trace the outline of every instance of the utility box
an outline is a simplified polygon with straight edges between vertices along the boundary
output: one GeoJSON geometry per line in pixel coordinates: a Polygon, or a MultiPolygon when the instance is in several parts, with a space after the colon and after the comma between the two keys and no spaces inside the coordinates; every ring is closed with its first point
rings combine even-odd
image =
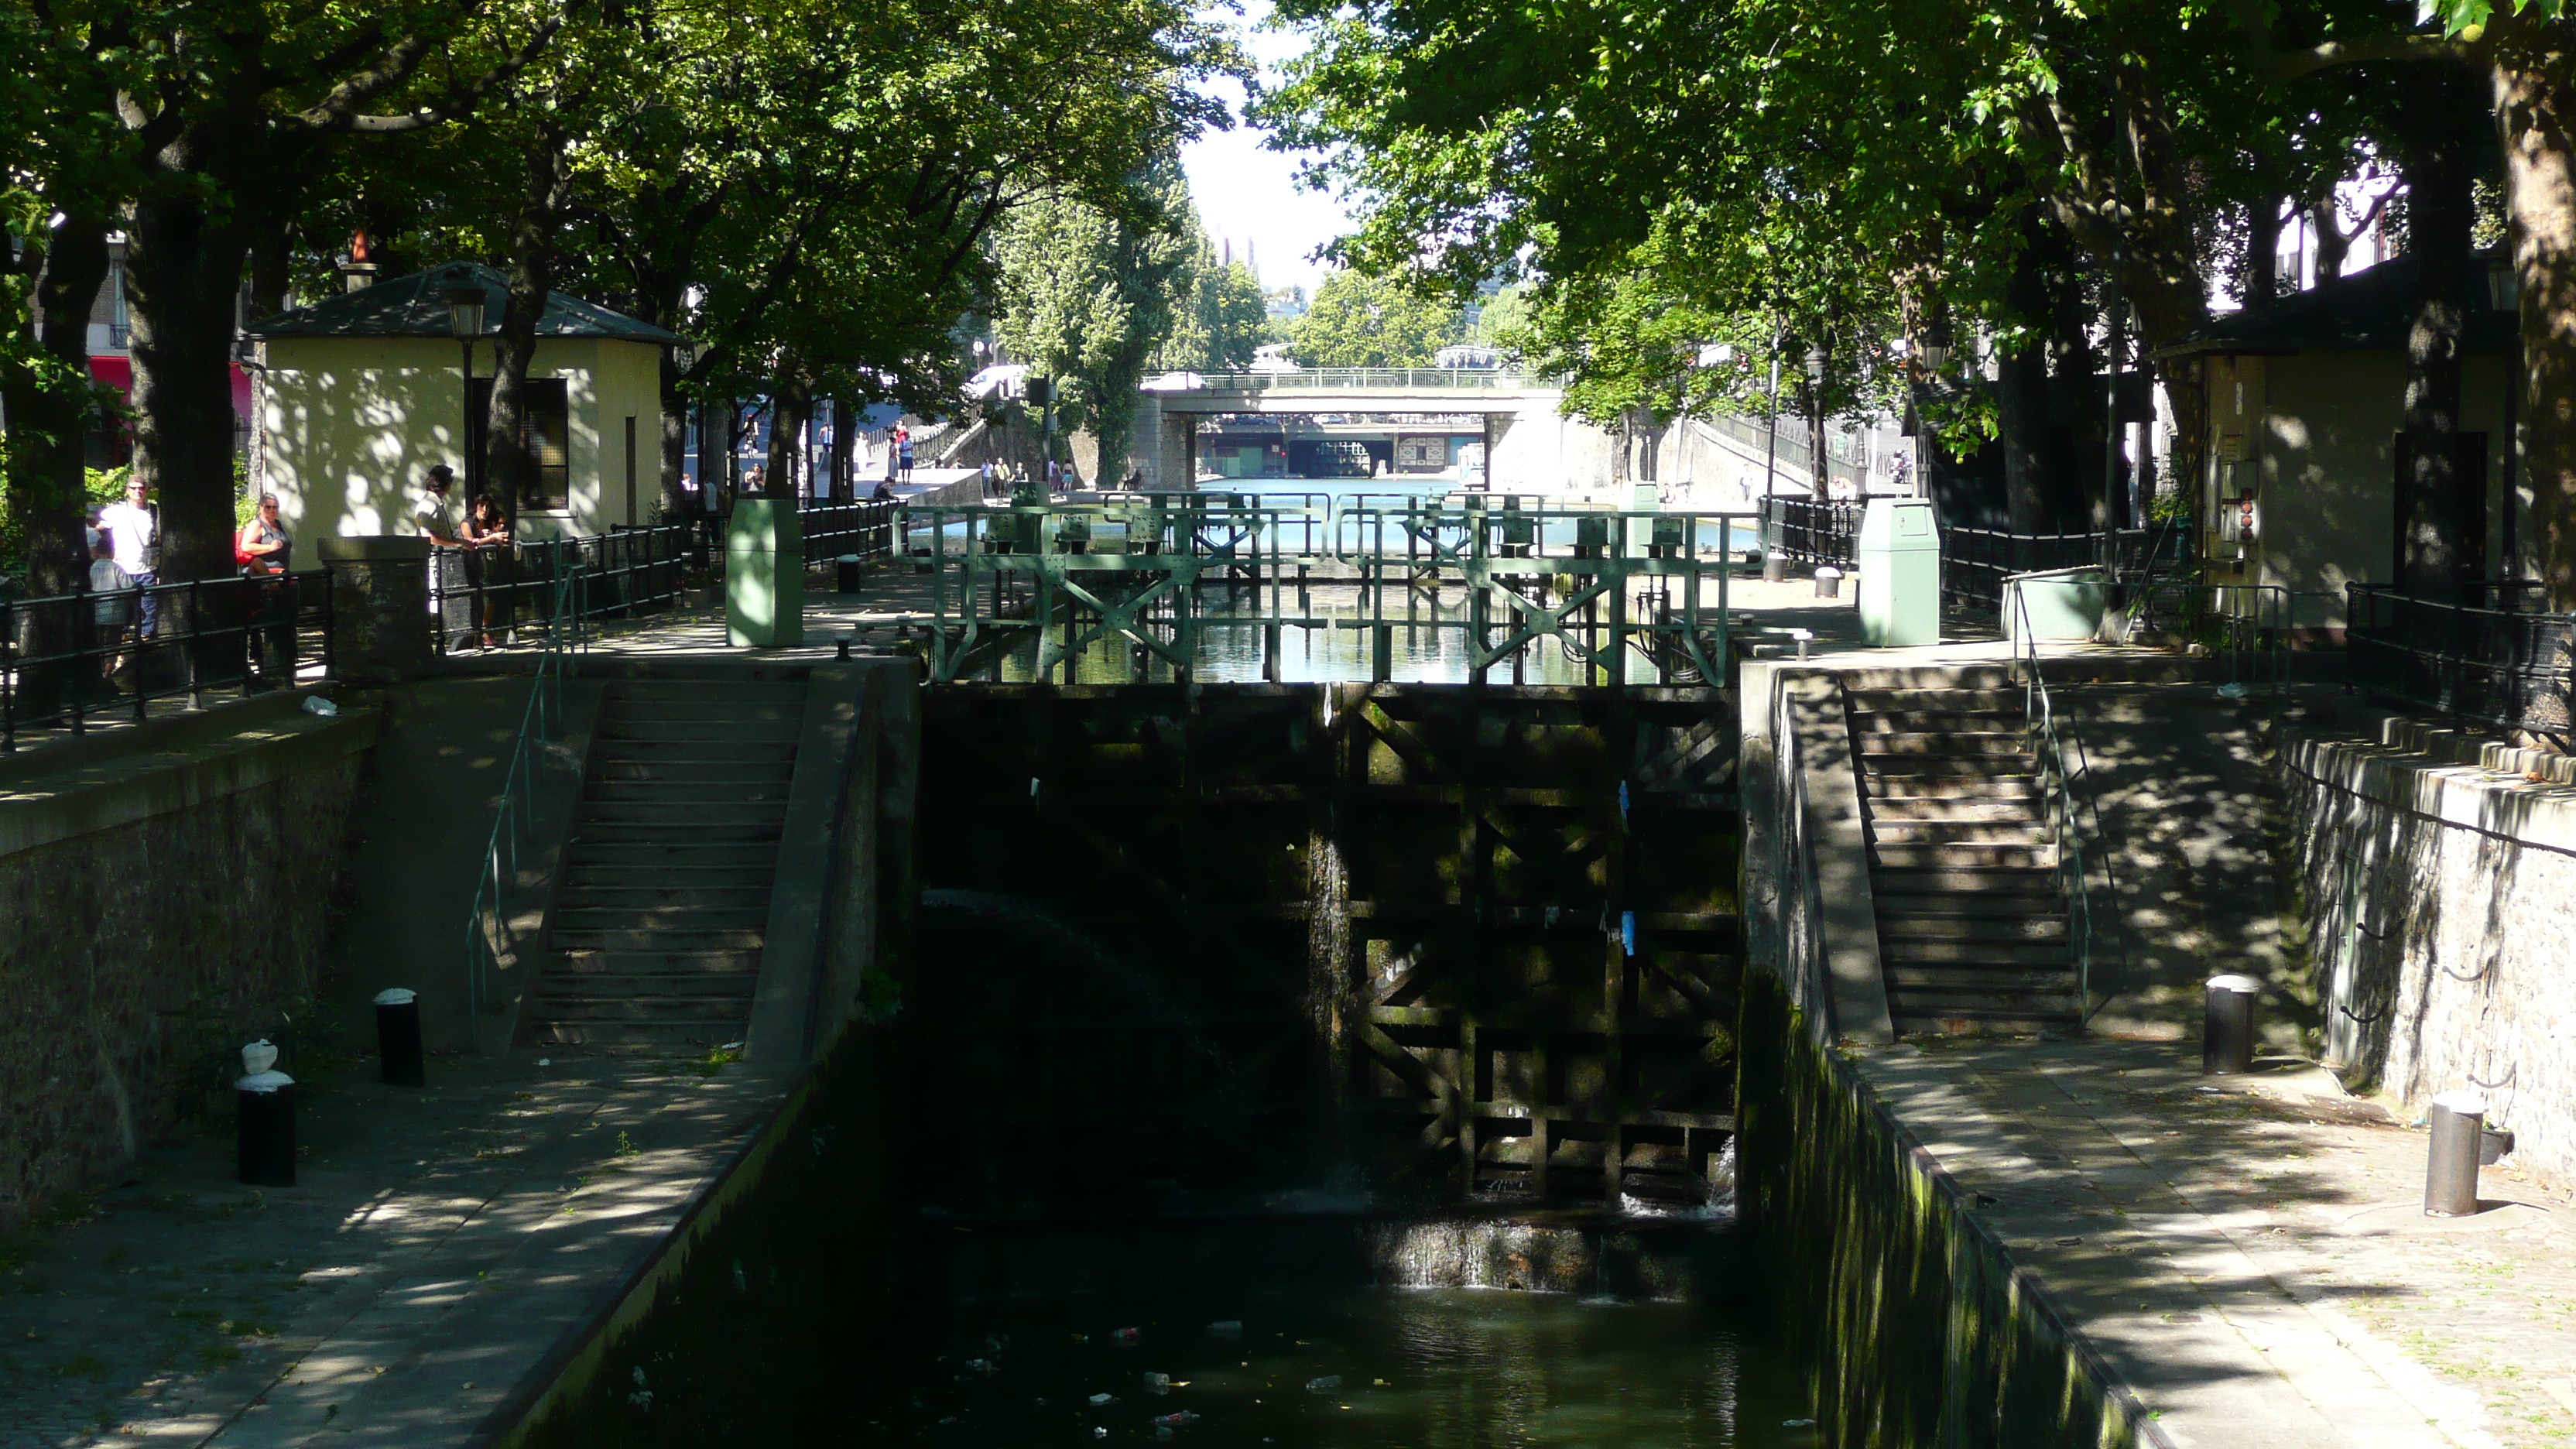
{"type": "Polygon", "coordinates": [[[762,648],[793,647],[803,643],[801,612],[804,565],[801,525],[794,499],[737,498],[727,525],[725,583],[728,639],[733,646],[762,648]]]}
{"type": "Polygon", "coordinates": [[[2082,642],[2095,640],[2102,630],[2107,609],[2108,579],[2103,569],[2090,566],[2019,575],[2005,581],[2001,605],[2007,638],[2017,643],[2027,637],[2037,641],[2082,642]]]}
{"type": "MultiPolygon", "coordinates": [[[[1640,558],[1648,557],[1657,521],[1651,518],[1630,517],[1627,521],[1625,557],[1640,558]]],[[[1632,513],[1658,514],[1661,510],[1660,488],[1654,482],[1637,482],[1632,485],[1628,511],[1632,513]]]]}
{"type": "Polygon", "coordinates": [[[1856,548],[1856,567],[1859,574],[1858,607],[1864,640],[1874,647],[1897,647],[1936,644],[1940,637],[1940,542],[1930,501],[1922,498],[1873,497],[1867,500],[1856,548]]]}

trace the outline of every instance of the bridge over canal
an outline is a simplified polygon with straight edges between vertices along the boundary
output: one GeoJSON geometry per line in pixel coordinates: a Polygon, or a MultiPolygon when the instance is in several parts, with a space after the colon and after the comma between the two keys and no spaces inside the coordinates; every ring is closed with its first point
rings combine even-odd
{"type": "Polygon", "coordinates": [[[1558,493],[1567,479],[1615,456],[1616,443],[1609,435],[1579,420],[1560,417],[1564,389],[1551,381],[1493,369],[1387,368],[1171,375],[1147,386],[1135,424],[1140,467],[1146,487],[1167,490],[1188,489],[1200,474],[1199,434],[1206,421],[1215,417],[1313,415],[1475,418],[1482,431],[1489,484],[1499,490],[1558,493]]]}

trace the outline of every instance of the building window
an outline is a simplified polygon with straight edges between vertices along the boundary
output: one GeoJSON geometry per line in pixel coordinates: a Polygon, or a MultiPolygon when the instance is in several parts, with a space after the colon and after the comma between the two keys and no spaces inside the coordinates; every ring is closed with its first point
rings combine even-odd
{"type": "MultiPolygon", "coordinates": [[[[563,378],[530,378],[525,382],[522,438],[537,463],[534,478],[517,503],[520,510],[563,510],[569,503],[569,411],[567,383],[563,378]]],[[[487,452],[485,445],[493,380],[479,377],[474,382],[474,402],[469,412],[468,493],[485,492],[487,452]]]]}

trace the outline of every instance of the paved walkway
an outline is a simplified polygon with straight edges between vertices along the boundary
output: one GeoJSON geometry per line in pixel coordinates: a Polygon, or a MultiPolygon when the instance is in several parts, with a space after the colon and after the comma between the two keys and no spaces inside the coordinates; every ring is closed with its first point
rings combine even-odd
{"type": "Polygon", "coordinates": [[[2420,1210],[2427,1137],[2301,1060],[2274,1057],[2249,1078],[2202,1079],[2196,1044],[2092,1040],[2030,1044],[1926,1042],[1864,1052],[1858,1067],[1945,1167],[1978,1196],[1978,1211],[2131,1385],[2181,1449],[2261,1443],[2267,1449],[2576,1444],[2576,1200],[2523,1179],[2508,1162],[2485,1170],[2482,1213],[2464,1220],[2425,1219],[2420,1210]]]}
{"type": "Polygon", "coordinates": [[[434,1057],[428,1090],[381,1087],[370,1063],[302,1065],[298,1187],[260,1190],[235,1183],[229,1138],[202,1138],[149,1152],[124,1182],[70,1206],[49,1223],[0,1241],[0,1449],[60,1449],[76,1445],[427,1445],[454,1440],[476,1425],[673,1220],[689,1195],[751,1126],[765,1094],[740,1066],[700,1073],[667,1063],[582,1062],[521,1051],[506,1058],[434,1057]]]}

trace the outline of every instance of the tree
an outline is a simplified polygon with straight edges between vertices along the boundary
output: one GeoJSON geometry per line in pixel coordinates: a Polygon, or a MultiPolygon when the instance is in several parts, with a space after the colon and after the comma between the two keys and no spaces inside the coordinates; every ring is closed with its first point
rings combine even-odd
{"type": "Polygon", "coordinates": [[[995,236],[995,335],[1007,352],[1058,384],[1057,413],[1062,430],[1089,427],[1104,459],[1125,457],[1146,362],[1172,333],[1181,309],[1191,251],[1187,191],[1175,161],[1167,159],[1134,178],[1143,218],[1131,222],[1074,198],[1035,202],[1016,211],[995,236]]]}
{"type": "Polygon", "coordinates": [[[1268,305],[1253,269],[1247,261],[1220,261],[1193,206],[1186,229],[1190,252],[1184,285],[1187,294],[1161,352],[1162,367],[1213,373],[1246,369],[1268,336],[1268,305]]]}
{"type": "Polygon", "coordinates": [[[1291,353],[1301,366],[1374,368],[1430,366],[1439,349],[1459,342],[1464,334],[1459,307],[1447,297],[1389,276],[1345,268],[1330,273],[1316,290],[1308,309],[1290,325],[1291,353]]]}

